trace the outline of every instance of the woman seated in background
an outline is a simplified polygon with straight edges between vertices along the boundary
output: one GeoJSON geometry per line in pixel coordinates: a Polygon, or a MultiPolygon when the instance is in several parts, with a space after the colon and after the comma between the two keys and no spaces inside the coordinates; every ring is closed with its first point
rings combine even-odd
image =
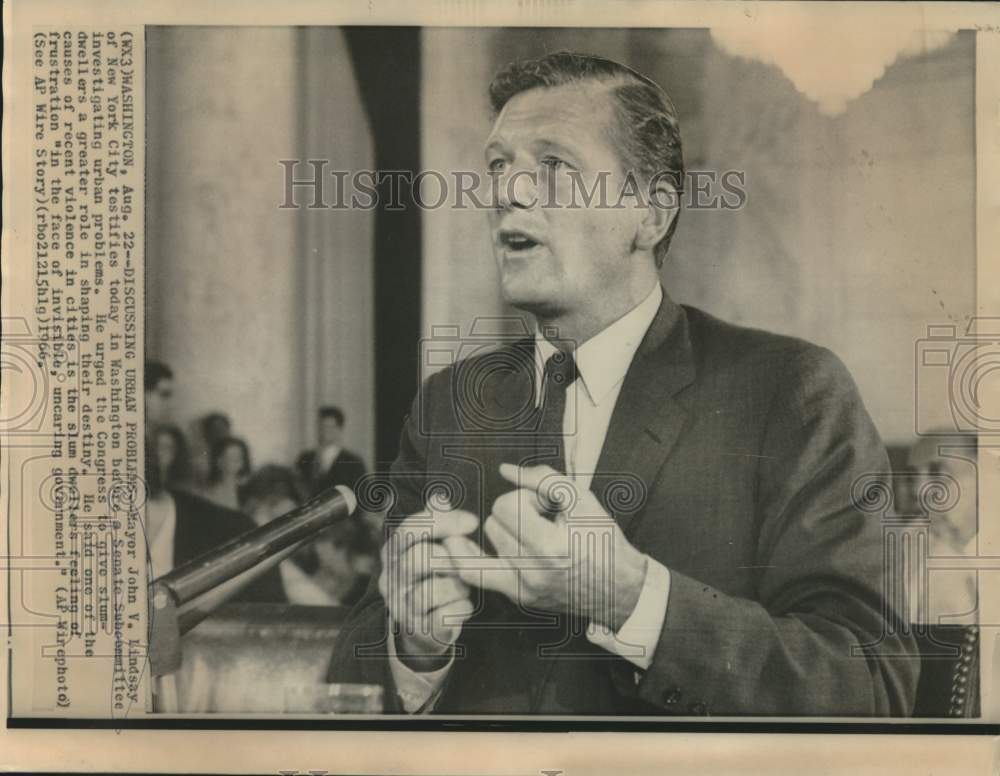
{"type": "Polygon", "coordinates": [[[927,523],[925,555],[938,566],[930,570],[918,562],[923,558],[917,546],[912,546],[916,562],[910,573],[908,596],[911,626],[921,651],[921,670],[913,715],[919,717],[978,716],[980,712],[980,669],[981,661],[978,625],[979,613],[977,570],[964,562],[978,555],[978,441],[975,435],[947,434],[940,431],[916,442],[909,451],[905,471],[900,479],[900,512],[927,523]]]}
{"type": "Polygon", "coordinates": [[[204,496],[215,503],[236,510],[240,509],[239,496],[239,488],[245,482],[251,471],[250,454],[246,441],[236,437],[226,437],[213,446],[208,486],[203,491],[204,496]]]}
{"type": "Polygon", "coordinates": [[[334,526],[321,534],[313,544],[319,561],[313,580],[323,588],[334,600],[337,605],[349,607],[361,599],[371,580],[376,566],[377,550],[363,521],[356,515],[350,519],[334,526]]]}
{"type": "Polygon", "coordinates": [[[183,432],[176,425],[162,425],[155,430],[155,440],[159,471],[159,480],[163,487],[174,490],[179,489],[189,489],[192,484],[191,476],[192,472],[189,451],[183,432]]]}
{"type": "Polygon", "coordinates": [[[219,443],[228,438],[233,436],[232,423],[227,415],[218,411],[214,411],[203,416],[193,425],[193,439],[191,459],[194,481],[203,487],[207,485],[211,476],[213,451],[219,443]]]}
{"type": "MultiPolygon", "coordinates": [[[[361,597],[372,575],[372,556],[378,552],[368,535],[368,530],[363,520],[356,515],[324,531],[279,566],[289,600],[297,604],[350,606],[361,597]]],[[[251,516],[258,525],[263,525],[302,504],[302,485],[292,469],[269,464],[257,471],[240,491],[243,511],[251,516]]]]}
{"type": "MultiPolygon", "coordinates": [[[[948,558],[973,558],[977,556],[978,514],[978,444],[975,435],[939,433],[920,439],[910,449],[901,489],[903,506],[908,514],[927,517],[929,523],[928,554],[940,562],[948,558]]],[[[957,562],[953,568],[937,568],[926,575],[925,586],[919,586],[910,597],[912,622],[933,625],[977,624],[978,618],[978,582],[976,570],[957,562]]]]}

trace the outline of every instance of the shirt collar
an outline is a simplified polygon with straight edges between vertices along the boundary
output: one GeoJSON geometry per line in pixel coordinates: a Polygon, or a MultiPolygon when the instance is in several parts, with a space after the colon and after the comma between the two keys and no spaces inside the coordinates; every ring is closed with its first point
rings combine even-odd
{"type": "MultiPolygon", "coordinates": [[[[599,405],[619,383],[623,381],[637,350],[659,309],[663,296],[661,285],[657,282],[646,298],[630,311],[578,347],[574,353],[577,369],[588,398],[593,405],[599,405]]],[[[541,374],[548,358],[556,352],[556,348],[536,328],[535,341],[536,366],[541,374]]],[[[536,389],[536,405],[540,398],[540,391],[536,389]]]]}
{"type": "Polygon", "coordinates": [[[327,464],[331,464],[338,456],[341,450],[341,447],[337,445],[328,445],[319,449],[319,457],[321,461],[327,464]]]}

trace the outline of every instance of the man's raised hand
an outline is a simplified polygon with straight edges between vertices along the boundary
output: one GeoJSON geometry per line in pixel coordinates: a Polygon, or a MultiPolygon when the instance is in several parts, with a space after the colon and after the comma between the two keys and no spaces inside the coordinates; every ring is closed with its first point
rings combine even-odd
{"type": "Polygon", "coordinates": [[[427,513],[409,516],[389,535],[382,549],[382,572],[379,579],[379,590],[386,603],[390,619],[395,625],[397,654],[404,664],[417,671],[427,671],[442,667],[450,657],[450,648],[458,637],[463,623],[473,613],[474,607],[469,595],[469,587],[449,564],[448,553],[443,541],[463,537],[477,529],[480,520],[473,514],[462,510],[444,511],[428,506],[427,513]]]}
{"type": "Polygon", "coordinates": [[[634,609],[646,575],[646,557],[632,546],[589,489],[579,489],[572,479],[546,466],[526,467],[502,464],[499,473],[518,488],[497,498],[483,530],[497,551],[498,559],[483,569],[472,560],[479,550],[466,536],[455,534],[445,542],[464,582],[499,592],[528,608],[577,614],[617,632],[634,609]]]}

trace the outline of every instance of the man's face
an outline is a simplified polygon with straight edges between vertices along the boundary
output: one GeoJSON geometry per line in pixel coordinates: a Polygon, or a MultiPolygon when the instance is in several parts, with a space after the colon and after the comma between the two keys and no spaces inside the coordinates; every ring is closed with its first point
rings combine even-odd
{"type": "Polygon", "coordinates": [[[237,476],[241,474],[245,464],[245,460],[244,453],[241,447],[237,445],[230,445],[223,451],[220,463],[220,468],[226,475],[237,476]]]}
{"type": "Polygon", "coordinates": [[[145,392],[145,410],[146,422],[154,425],[166,423],[170,419],[172,411],[173,380],[165,378],[158,381],[152,389],[145,392]]]}
{"type": "Polygon", "coordinates": [[[622,200],[623,207],[614,208],[626,177],[620,159],[610,140],[609,129],[614,121],[613,100],[606,84],[586,83],[534,89],[516,95],[504,106],[487,141],[485,152],[487,167],[496,180],[495,189],[500,206],[490,211],[491,234],[504,297],[509,304],[549,317],[571,314],[588,306],[627,283],[635,230],[644,213],[631,198],[622,200]],[[585,199],[602,175],[606,177],[606,195],[602,206],[600,187],[588,206],[585,199]]]}
{"type": "Polygon", "coordinates": [[[165,470],[174,463],[177,453],[176,444],[173,436],[169,433],[165,432],[161,432],[156,435],[157,454],[161,468],[165,470]]]}
{"type": "Polygon", "coordinates": [[[340,445],[342,437],[342,429],[336,418],[328,417],[326,418],[320,418],[318,425],[318,438],[320,446],[324,447],[332,445],[340,445]]]}

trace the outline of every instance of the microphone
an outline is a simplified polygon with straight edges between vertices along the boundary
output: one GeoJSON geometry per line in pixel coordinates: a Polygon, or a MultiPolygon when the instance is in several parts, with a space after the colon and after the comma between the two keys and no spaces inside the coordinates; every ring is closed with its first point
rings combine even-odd
{"type": "Polygon", "coordinates": [[[321,493],[309,501],[268,523],[245,533],[163,575],[150,584],[151,618],[151,661],[154,676],[177,670],[180,664],[179,640],[181,636],[255,580],[271,569],[325,529],[350,517],[358,507],[356,497],[349,487],[338,485],[321,493]]]}

